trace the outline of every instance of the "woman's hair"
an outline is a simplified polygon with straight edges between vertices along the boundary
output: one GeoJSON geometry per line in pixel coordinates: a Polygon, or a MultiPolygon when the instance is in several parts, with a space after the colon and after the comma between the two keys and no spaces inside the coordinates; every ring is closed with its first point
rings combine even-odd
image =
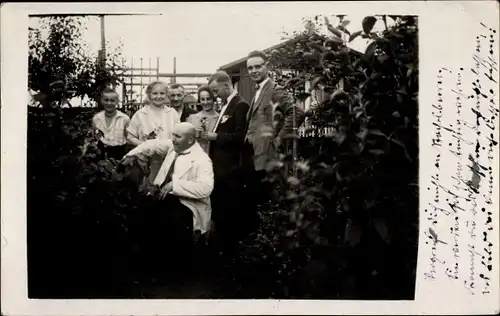
{"type": "Polygon", "coordinates": [[[278,103],[280,105],[287,103],[289,103],[293,104],[295,101],[293,96],[290,92],[283,88],[279,87],[274,90],[274,91],[271,97],[271,101],[274,103],[278,103]]]}
{"type": "Polygon", "coordinates": [[[215,101],[216,99],[212,91],[210,90],[208,85],[203,85],[198,89],[197,94],[198,98],[198,102],[200,102],[200,96],[201,92],[205,91],[208,92],[209,95],[212,100],[215,101]]]}
{"type": "Polygon", "coordinates": [[[147,86],[145,92],[148,97],[151,93],[153,89],[156,85],[161,84],[165,86],[165,92],[168,93],[168,86],[165,82],[161,81],[153,81],[147,86]]]}

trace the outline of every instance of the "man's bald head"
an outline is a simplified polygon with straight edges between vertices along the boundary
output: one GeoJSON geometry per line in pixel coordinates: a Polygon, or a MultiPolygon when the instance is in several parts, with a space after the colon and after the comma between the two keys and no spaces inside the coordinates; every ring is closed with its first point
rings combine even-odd
{"type": "Polygon", "coordinates": [[[174,128],[174,132],[177,132],[184,135],[188,135],[194,137],[196,136],[196,131],[195,126],[188,122],[180,122],[182,123],[177,123],[174,128]]]}
{"type": "Polygon", "coordinates": [[[182,122],[175,125],[173,135],[173,140],[174,150],[177,152],[182,152],[190,148],[197,141],[195,140],[196,134],[196,130],[194,126],[190,123],[186,122],[182,122]]]}

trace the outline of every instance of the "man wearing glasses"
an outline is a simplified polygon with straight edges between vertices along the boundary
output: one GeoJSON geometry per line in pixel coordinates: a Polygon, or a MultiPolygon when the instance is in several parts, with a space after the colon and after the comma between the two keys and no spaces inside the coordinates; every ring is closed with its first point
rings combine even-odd
{"type": "Polygon", "coordinates": [[[175,83],[170,86],[169,92],[170,106],[177,111],[180,117],[180,122],[186,122],[187,118],[192,114],[198,113],[197,111],[184,104],[185,91],[183,85],[175,83]]]}
{"type": "Polygon", "coordinates": [[[247,115],[247,130],[245,140],[245,157],[254,157],[247,160],[245,165],[248,172],[247,180],[249,180],[248,187],[253,199],[260,205],[267,204],[270,200],[272,187],[267,183],[262,181],[266,178],[266,166],[269,161],[277,156],[273,140],[273,110],[271,99],[275,88],[275,84],[269,76],[268,59],[267,55],[263,52],[259,51],[253,51],[248,55],[247,62],[247,68],[249,76],[255,84],[256,93],[250,104],[250,109],[247,115]]]}

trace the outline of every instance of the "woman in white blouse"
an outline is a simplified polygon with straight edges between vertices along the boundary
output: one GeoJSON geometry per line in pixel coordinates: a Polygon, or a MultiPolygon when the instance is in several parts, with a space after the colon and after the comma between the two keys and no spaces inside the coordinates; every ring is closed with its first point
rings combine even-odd
{"type": "MultiPolygon", "coordinates": [[[[133,115],[127,130],[127,136],[128,142],[135,146],[140,144],[149,139],[171,139],[174,127],[176,123],[180,122],[180,118],[176,111],[168,107],[168,85],[160,81],[155,81],[148,85],[146,89],[146,94],[149,100],[149,104],[141,108],[133,115]]],[[[152,156],[149,178],[151,182],[155,179],[157,173],[163,161],[164,156],[152,156]]]]}
{"type": "Polygon", "coordinates": [[[131,119],[125,114],[117,109],[117,105],[119,101],[118,94],[112,88],[107,88],[102,91],[100,100],[103,110],[93,116],[93,125],[97,130],[98,144],[102,154],[102,158],[113,158],[119,160],[126,154],[126,145],[127,141],[126,136],[126,130],[131,119]]]}

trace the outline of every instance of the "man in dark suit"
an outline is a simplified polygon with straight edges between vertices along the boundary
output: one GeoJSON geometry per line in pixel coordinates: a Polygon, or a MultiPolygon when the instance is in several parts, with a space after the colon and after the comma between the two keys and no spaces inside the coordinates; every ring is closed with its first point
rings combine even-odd
{"type": "Polygon", "coordinates": [[[277,154],[274,142],[273,132],[273,108],[271,100],[276,85],[269,76],[268,59],[267,55],[260,51],[253,51],[248,55],[247,62],[247,69],[251,79],[256,85],[256,93],[250,104],[250,109],[247,115],[247,129],[245,139],[245,162],[246,177],[250,193],[249,193],[257,204],[266,204],[270,201],[272,186],[268,183],[264,181],[267,175],[266,168],[268,162],[275,158],[277,154]]]}
{"type": "Polygon", "coordinates": [[[214,171],[214,190],[211,196],[213,208],[212,218],[215,224],[217,239],[222,252],[230,254],[239,240],[247,230],[251,215],[246,211],[242,202],[243,186],[241,165],[246,127],[246,117],[250,106],[233,88],[230,76],[226,72],[218,71],[209,78],[209,88],[216,95],[223,100],[220,116],[212,132],[206,133],[207,139],[211,141],[209,155],[213,161],[214,171]]]}
{"type": "Polygon", "coordinates": [[[170,106],[177,111],[180,116],[180,122],[186,122],[187,118],[189,115],[197,113],[195,110],[184,104],[185,92],[184,87],[180,84],[175,83],[170,85],[169,92],[170,106]]]}

